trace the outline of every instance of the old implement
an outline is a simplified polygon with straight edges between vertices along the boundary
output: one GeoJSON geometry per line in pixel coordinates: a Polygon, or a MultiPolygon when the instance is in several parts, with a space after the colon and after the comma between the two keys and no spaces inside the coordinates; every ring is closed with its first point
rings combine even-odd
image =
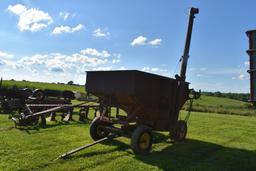
{"type": "MultiPolygon", "coordinates": [[[[175,79],[135,70],[113,71],[91,71],[87,72],[86,83],[86,88],[88,92],[98,97],[100,105],[99,108],[99,115],[91,122],[90,129],[90,134],[95,143],[100,142],[110,135],[117,135],[127,137],[131,139],[131,147],[134,153],[145,153],[150,151],[153,142],[152,131],[166,131],[170,132],[172,140],[179,142],[185,139],[187,131],[187,122],[188,117],[184,120],[178,120],[180,110],[187,100],[197,98],[201,95],[189,88],[189,83],[185,81],[186,77],[186,71],[190,45],[194,16],[200,11],[196,8],[191,8],[190,11],[188,27],[185,46],[183,55],[181,58],[181,65],[180,74],[175,76],[175,79]],[[113,116],[113,107],[125,111],[121,113],[117,112],[115,116],[113,116]]],[[[75,152],[73,151],[64,155],[65,157],[75,152]]],[[[89,146],[83,146],[85,147],[74,151],[77,152],[89,146]]]]}

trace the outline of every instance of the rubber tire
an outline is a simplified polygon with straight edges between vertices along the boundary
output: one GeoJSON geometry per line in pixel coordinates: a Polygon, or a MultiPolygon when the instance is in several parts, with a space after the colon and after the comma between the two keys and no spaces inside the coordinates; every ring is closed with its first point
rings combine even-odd
{"type": "Polygon", "coordinates": [[[99,128],[97,127],[102,126],[107,125],[107,124],[100,121],[100,117],[95,117],[91,123],[90,126],[90,135],[93,140],[96,141],[103,138],[108,136],[109,134],[109,132],[102,130],[101,129],[102,133],[101,131],[102,134],[98,134],[98,130],[99,128]]]}
{"type": "Polygon", "coordinates": [[[69,100],[75,99],[74,93],[71,91],[66,91],[68,90],[62,92],[62,96],[66,99],[71,99],[69,100]]]}
{"type": "Polygon", "coordinates": [[[36,99],[42,101],[40,100],[44,100],[45,96],[44,91],[39,89],[36,89],[33,93],[33,95],[32,96],[36,98],[36,99]]]}
{"type": "Polygon", "coordinates": [[[150,127],[143,125],[139,125],[134,131],[132,134],[131,141],[131,147],[134,153],[137,154],[142,154],[149,153],[151,150],[153,138],[152,140],[152,129],[150,127]],[[139,142],[141,137],[144,133],[148,133],[149,135],[150,140],[149,141],[148,147],[145,149],[141,149],[139,145],[139,142]]]}
{"type": "Polygon", "coordinates": [[[26,99],[30,96],[32,95],[33,91],[32,90],[28,88],[25,88],[21,91],[23,91],[24,97],[26,99]]]}
{"type": "Polygon", "coordinates": [[[172,135],[171,138],[173,140],[175,141],[173,142],[180,142],[184,140],[185,140],[187,133],[187,125],[185,121],[183,120],[179,120],[177,123],[175,128],[171,135],[172,135]],[[180,132],[183,131],[183,133],[180,132]]]}
{"type": "Polygon", "coordinates": [[[3,111],[4,114],[8,114],[12,113],[12,109],[8,102],[7,101],[3,101],[1,105],[1,107],[3,111]]]}

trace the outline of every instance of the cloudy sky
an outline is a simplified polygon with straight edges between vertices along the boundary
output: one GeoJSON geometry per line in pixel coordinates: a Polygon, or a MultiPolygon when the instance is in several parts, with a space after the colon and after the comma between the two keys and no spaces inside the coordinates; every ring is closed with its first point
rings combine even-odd
{"type": "Polygon", "coordinates": [[[245,31],[256,28],[255,0],[241,0],[217,0],[213,1],[207,0],[142,0],[138,1],[134,0],[125,1],[115,0],[78,0],[72,1],[54,0],[5,0],[0,2],[0,16],[1,20],[0,35],[0,76],[6,79],[27,80],[49,82],[67,82],[72,80],[76,83],[84,84],[86,76],[85,70],[110,70],[135,69],[171,77],[179,72],[179,60],[183,51],[189,7],[194,6],[200,8],[200,13],[195,20],[188,68],[187,79],[193,88],[208,91],[239,92],[249,92],[249,78],[247,73],[248,65],[248,57],[245,52],[248,47],[248,39],[245,35],[245,31]]]}

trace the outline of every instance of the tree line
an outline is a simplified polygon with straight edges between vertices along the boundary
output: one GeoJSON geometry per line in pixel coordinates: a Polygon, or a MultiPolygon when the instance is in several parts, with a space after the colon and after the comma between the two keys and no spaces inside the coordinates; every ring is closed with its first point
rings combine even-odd
{"type": "Polygon", "coordinates": [[[218,97],[223,97],[233,99],[242,101],[247,102],[248,102],[250,95],[249,93],[225,93],[218,91],[216,92],[202,92],[202,95],[204,95],[218,97]]]}

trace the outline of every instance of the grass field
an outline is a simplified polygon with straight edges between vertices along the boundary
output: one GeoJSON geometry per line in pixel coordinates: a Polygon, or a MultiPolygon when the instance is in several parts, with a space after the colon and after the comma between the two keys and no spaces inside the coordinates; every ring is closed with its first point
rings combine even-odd
{"type": "MultiPolygon", "coordinates": [[[[227,98],[220,97],[206,96],[201,96],[200,98],[194,101],[193,106],[193,111],[211,113],[230,114],[239,115],[252,116],[256,116],[256,111],[249,103],[231,99],[227,98]]],[[[186,109],[188,109],[188,102],[185,106],[186,109]]]]}
{"type": "MultiPolygon", "coordinates": [[[[152,152],[146,155],[134,155],[129,145],[130,141],[125,138],[119,138],[114,141],[100,144],[80,152],[64,160],[64,159],[53,161],[57,156],[74,148],[83,145],[92,141],[88,132],[89,124],[74,121],[68,124],[60,122],[56,123],[50,123],[46,129],[38,128],[0,130],[0,138],[1,142],[0,149],[0,170],[123,170],[204,170],[239,170],[256,170],[256,117],[252,117],[227,115],[200,113],[193,112],[190,119],[187,140],[181,143],[173,144],[169,141],[167,133],[154,133],[154,142],[152,152]]],[[[0,128],[6,128],[13,125],[8,119],[6,115],[0,115],[0,128]]]]}
{"type": "MultiPolygon", "coordinates": [[[[146,155],[134,155],[130,147],[130,140],[123,138],[101,144],[95,146],[80,152],[66,159],[54,161],[58,156],[72,149],[93,141],[89,135],[89,122],[77,122],[78,118],[77,114],[71,123],[59,122],[51,122],[47,124],[47,128],[33,127],[17,129],[12,128],[13,124],[8,118],[8,115],[0,115],[0,171],[19,170],[123,170],[200,170],[205,171],[209,170],[216,171],[235,170],[239,171],[244,170],[256,170],[256,116],[256,110],[249,107],[249,103],[223,98],[204,96],[194,102],[193,111],[201,111],[199,112],[193,112],[188,124],[189,128],[187,140],[180,143],[171,143],[169,139],[168,133],[158,132],[154,132],[154,143],[152,152],[146,155]]],[[[11,87],[15,85],[18,87],[23,87],[47,89],[62,90],[74,90],[80,92],[84,92],[84,86],[76,86],[29,82],[4,81],[3,85],[11,87]]],[[[184,118],[185,111],[181,114],[184,118]]],[[[73,102],[78,104],[78,101],[73,102]]]]}
{"type": "Polygon", "coordinates": [[[39,82],[21,81],[17,81],[3,80],[2,86],[3,85],[5,87],[13,87],[13,86],[25,88],[40,89],[44,89],[59,90],[63,91],[64,90],[68,90],[80,92],[85,92],[85,90],[84,86],[69,85],[63,84],[47,83],[39,82]]]}

